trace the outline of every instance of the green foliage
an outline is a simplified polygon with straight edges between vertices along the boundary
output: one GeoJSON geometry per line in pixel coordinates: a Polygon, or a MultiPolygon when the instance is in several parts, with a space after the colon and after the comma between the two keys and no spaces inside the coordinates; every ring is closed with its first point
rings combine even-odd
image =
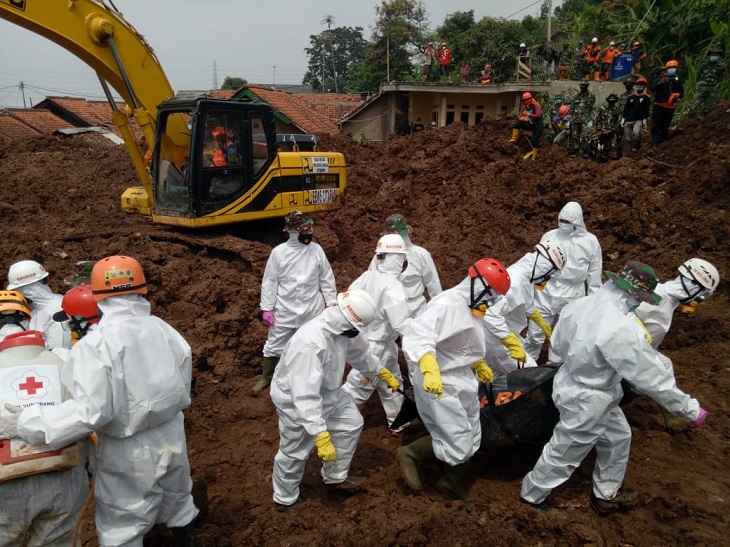
{"type": "Polygon", "coordinates": [[[239,77],[233,77],[227,76],[224,80],[222,85],[220,89],[223,90],[237,90],[239,89],[248,83],[247,80],[239,77]]]}
{"type": "Polygon", "coordinates": [[[302,83],[311,85],[315,91],[324,92],[334,92],[336,87],[339,92],[350,92],[359,91],[359,82],[351,76],[352,68],[364,61],[367,43],[363,37],[363,29],[359,27],[339,27],[324,31],[318,35],[310,35],[310,48],[305,48],[305,53],[309,56],[308,68],[302,83]],[[336,69],[337,79],[337,87],[335,83],[333,69],[336,69]]]}

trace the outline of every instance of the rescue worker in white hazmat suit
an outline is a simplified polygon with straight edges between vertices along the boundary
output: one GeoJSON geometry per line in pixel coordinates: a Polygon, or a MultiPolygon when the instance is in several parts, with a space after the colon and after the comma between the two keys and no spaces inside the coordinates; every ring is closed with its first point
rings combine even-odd
{"type": "MultiPolygon", "coordinates": [[[[16,438],[2,443],[9,447],[10,461],[0,465],[0,546],[34,546],[59,547],[72,545],[73,529],[89,489],[89,481],[86,469],[86,442],[80,442],[65,448],[59,455],[42,449],[34,451],[32,459],[23,459],[29,455],[28,445],[16,438]]],[[[17,417],[21,407],[27,408],[39,404],[58,404],[69,395],[61,386],[60,374],[64,361],[46,348],[41,332],[29,330],[10,334],[0,344],[0,439],[17,437],[17,417]]]]}
{"type": "Polygon", "coordinates": [[[168,324],[150,313],[150,304],[143,296],[148,291],[142,266],[135,259],[124,256],[112,256],[99,261],[93,266],[91,288],[103,316],[97,327],[73,346],[63,370],[61,379],[73,398],[56,407],[33,407],[21,412],[18,423],[18,435],[32,444],[45,443],[56,449],[95,431],[100,442],[91,466],[95,477],[96,529],[101,546],[143,546],[143,536],[159,521],[171,528],[177,545],[196,546],[193,520],[198,513],[191,495],[192,483],[186,445],[183,410],[190,405],[191,367],[191,349],[182,336],[168,324]]]}
{"type": "Polygon", "coordinates": [[[0,291],[0,343],[7,335],[28,330],[31,317],[31,313],[26,299],[19,291],[0,291]]]}
{"type": "Polygon", "coordinates": [[[510,288],[510,278],[506,268],[495,259],[482,258],[469,267],[467,276],[460,284],[438,295],[429,302],[425,311],[413,320],[403,339],[403,351],[409,367],[409,373],[420,418],[430,434],[398,449],[397,455],[405,481],[413,490],[422,490],[422,485],[418,472],[418,462],[437,459],[445,463],[445,470],[435,486],[442,492],[464,500],[470,500],[470,492],[463,482],[468,462],[478,449],[481,441],[480,406],[478,398],[478,383],[493,381],[492,371],[483,359],[486,352],[486,330],[483,317],[488,307],[495,305],[510,288]]]}
{"type": "MultiPolygon", "coordinates": [[[[543,240],[535,246],[536,252],[528,253],[517,262],[507,268],[511,281],[511,286],[505,297],[487,310],[485,317],[485,323],[487,330],[487,352],[485,359],[491,365],[495,378],[492,384],[493,389],[499,391],[507,388],[506,375],[518,368],[519,359],[514,358],[515,347],[521,347],[522,341],[520,334],[528,325],[528,320],[535,322],[543,331],[549,340],[551,333],[551,328],[544,320],[534,304],[536,291],[542,290],[547,282],[559,275],[566,261],[566,255],[561,244],[552,240],[543,240]]],[[[533,367],[538,365],[531,356],[526,355],[525,367],[533,367]]]]}
{"type": "MultiPolygon", "coordinates": [[[[573,300],[595,292],[601,287],[602,263],[602,250],[597,238],[586,230],[581,206],[576,202],[568,202],[559,213],[559,227],[544,234],[542,240],[549,239],[561,245],[567,257],[567,261],[560,275],[546,285],[544,289],[536,295],[535,302],[536,308],[549,326],[554,325],[563,307],[573,300]]],[[[524,349],[537,361],[546,337],[541,327],[535,323],[531,323],[528,328],[524,349]]]]}
{"type": "MultiPolygon", "coordinates": [[[[377,311],[372,322],[363,328],[363,336],[368,340],[371,350],[383,366],[389,370],[401,385],[403,380],[398,361],[398,350],[396,339],[404,333],[410,322],[405,294],[399,276],[408,266],[405,243],[402,237],[397,234],[387,234],[380,238],[376,247],[377,270],[367,270],[351,284],[348,290],[363,289],[373,300],[377,311]]],[[[391,391],[388,386],[376,379],[369,379],[353,367],[349,373],[343,388],[353,399],[357,405],[364,404],[376,389],[385,412],[388,426],[392,424],[400,411],[403,401],[403,394],[391,391]]],[[[405,425],[392,433],[396,434],[405,429],[405,425]]]]}
{"type": "MultiPolygon", "coordinates": [[[[708,261],[698,258],[693,258],[686,261],[678,268],[680,275],[674,279],[657,285],[655,291],[662,299],[661,303],[655,306],[643,303],[632,313],[639,318],[651,338],[650,344],[657,350],[670,328],[674,312],[678,307],[683,311],[690,314],[695,312],[698,304],[703,302],[713,294],[720,282],[720,276],[718,270],[708,261]]],[[[678,423],[679,419],[662,408],[665,421],[668,426],[678,423]]],[[[674,374],[672,361],[665,354],[659,354],[669,374],[674,374]]]]}
{"type": "Polygon", "coordinates": [[[341,388],[346,362],[368,377],[378,376],[393,390],[399,389],[399,383],[370,351],[367,340],[358,334],[374,319],[377,310],[373,301],[363,290],[356,289],[337,295],[337,306],[329,307],[321,314],[301,327],[290,340],[275,371],[270,391],[279,419],[280,446],[274,460],[273,475],[273,501],[280,506],[291,506],[299,500],[300,486],[308,456],[314,446],[323,463],[321,474],[324,484],[349,486],[361,483],[361,478],[349,476],[349,469],[363,426],[363,419],[352,398],[341,388]]]}
{"type": "Polygon", "coordinates": [[[71,348],[70,333],[63,330],[60,324],[53,321],[52,317],[54,313],[61,310],[62,295],[53,293],[48,283],[48,272],[41,264],[32,260],[23,260],[10,266],[8,273],[8,281],[7,290],[14,290],[22,293],[29,303],[32,315],[29,328],[40,331],[43,335],[47,348],[71,348]]]}
{"type": "Polygon", "coordinates": [[[263,323],[269,327],[268,337],[263,350],[263,370],[262,375],[251,393],[255,396],[270,385],[274,370],[286,345],[299,327],[318,315],[328,306],[335,306],[337,294],[334,275],[329,262],[321,246],[313,241],[313,221],[298,210],[286,216],[284,231],[289,233],[289,240],[274,248],[267,262],[262,280],[260,305],[263,323]]]}
{"type": "MultiPolygon", "coordinates": [[[[401,274],[400,279],[404,288],[408,302],[409,313],[412,318],[423,312],[427,303],[424,293],[428,292],[429,298],[433,298],[442,292],[442,288],[437,270],[431,255],[426,249],[412,243],[410,236],[411,228],[402,214],[393,214],[386,219],[384,230],[381,235],[398,234],[404,239],[406,246],[406,257],[408,261],[408,268],[401,274]]],[[[377,261],[375,256],[369,265],[369,270],[376,270],[377,261]]]]}
{"type": "Polygon", "coordinates": [[[707,413],[698,402],[678,389],[672,377],[664,373],[665,369],[658,353],[647,342],[645,333],[628,312],[642,301],[656,305],[661,298],[653,291],[657,284],[656,274],[652,268],[640,262],[629,261],[618,274],[606,272],[609,279],[596,293],[571,303],[563,309],[551,336],[551,355],[555,355],[561,366],[554,379],[553,400],[560,414],[560,420],[534,468],[522,481],[521,500],[543,511],[551,508],[546,499],[552,490],[567,480],[592,449],[596,449],[591,505],[597,513],[602,514],[630,508],[638,502],[638,492],[622,486],[629,458],[631,439],[631,429],[619,405],[623,392],[620,381],[624,378],[664,407],[699,425],[705,421],[707,413]]]}

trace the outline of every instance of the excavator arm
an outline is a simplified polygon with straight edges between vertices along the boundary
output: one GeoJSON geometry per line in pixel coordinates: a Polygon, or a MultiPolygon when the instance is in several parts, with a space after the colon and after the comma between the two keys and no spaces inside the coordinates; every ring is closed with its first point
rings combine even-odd
{"type": "MultiPolygon", "coordinates": [[[[113,111],[113,119],[120,131],[140,179],[148,195],[152,195],[152,183],[142,152],[128,124],[128,115],[117,108],[108,86],[112,87],[126,102],[142,131],[149,146],[154,144],[157,108],[162,101],[174,97],[174,92],[153,50],[122,14],[103,0],[0,0],[0,18],[40,35],[65,48],[97,72],[113,111]]],[[[168,126],[173,125],[175,130],[168,130],[162,144],[162,154],[178,165],[183,165],[189,146],[189,133],[184,117],[180,115],[168,121],[168,126]]]]}

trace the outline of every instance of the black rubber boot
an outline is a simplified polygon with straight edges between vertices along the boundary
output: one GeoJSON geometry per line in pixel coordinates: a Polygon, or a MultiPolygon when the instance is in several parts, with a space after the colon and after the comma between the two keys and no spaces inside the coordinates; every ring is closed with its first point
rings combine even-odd
{"type": "Polygon", "coordinates": [[[174,527],[170,529],[175,540],[176,547],[200,547],[195,533],[194,521],[192,521],[184,527],[174,527]]]}
{"type": "Polygon", "coordinates": [[[402,475],[407,484],[414,490],[422,490],[423,487],[418,472],[418,462],[435,459],[432,442],[432,437],[429,435],[420,438],[408,445],[398,448],[397,453],[397,458],[400,464],[402,475]]]}
{"type": "Polygon", "coordinates": [[[439,491],[460,500],[469,501],[472,499],[470,489],[464,483],[464,479],[469,467],[469,461],[455,466],[446,465],[444,474],[438,481],[436,486],[439,491]]]}
{"type": "Polygon", "coordinates": [[[254,397],[258,396],[261,391],[270,385],[274,372],[276,366],[280,358],[281,357],[264,357],[262,365],[263,371],[261,377],[252,390],[252,394],[254,397]]]}

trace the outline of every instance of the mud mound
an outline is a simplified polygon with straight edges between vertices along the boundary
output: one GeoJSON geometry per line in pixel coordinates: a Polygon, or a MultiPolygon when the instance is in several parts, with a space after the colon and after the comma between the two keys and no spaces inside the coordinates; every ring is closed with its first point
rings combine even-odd
{"type": "MultiPolygon", "coordinates": [[[[588,508],[591,462],[587,460],[568,484],[555,492],[558,509],[545,516],[517,503],[520,481],[539,455],[538,449],[476,456],[472,472],[474,504],[445,500],[433,490],[437,468],[426,469],[425,493],[414,497],[404,488],[394,456],[397,447],[424,433],[419,426],[397,439],[388,434],[378,401],[374,398],[362,409],[367,423],[353,465],[353,473],[367,476],[368,493],[348,498],[323,489],[315,456],[308,466],[302,487],[303,503],[291,511],[277,512],[271,504],[270,475],[278,441],[276,414],[268,398],[252,399],[248,395],[258,373],[266,330],[258,319],[259,283],[272,246],[281,241],[281,220],[197,232],[153,225],[144,218],[121,213],[118,196],[137,179],[124,149],[88,135],[71,138],[39,138],[0,150],[0,214],[3,218],[2,271],[16,260],[31,258],[47,265],[55,291],[66,291],[61,282],[76,261],[124,252],[139,259],[146,268],[154,311],[181,331],[194,349],[194,402],[187,414],[188,442],[198,501],[203,510],[199,526],[202,545],[278,545],[282,544],[373,545],[482,544],[580,545],[655,544],[721,544],[727,528],[729,397],[728,285],[724,280],[718,293],[692,318],[678,316],[664,346],[674,361],[679,386],[700,399],[711,414],[705,428],[667,432],[655,404],[640,398],[626,410],[635,433],[627,482],[644,493],[643,505],[629,514],[598,519],[588,508]]],[[[358,144],[343,136],[323,137],[322,148],[344,152],[350,166],[347,191],[338,210],[316,216],[315,233],[330,259],[341,290],[366,268],[385,218],[396,211],[407,215],[414,241],[432,251],[445,288],[458,282],[474,259],[492,255],[508,265],[530,250],[544,232],[556,226],[558,210],[568,201],[577,200],[584,208],[586,223],[603,245],[605,269],[616,270],[631,258],[653,264],[663,279],[675,276],[677,265],[692,255],[711,260],[724,276],[730,275],[728,238],[730,117],[725,103],[704,120],[691,121],[662,146],[603,165],[568,157],[563,148],[545,146],[536,162],[521,162],[528,143],[508,144],[510,121],[486,122],[472,128],[459,124],[378,143],[358,144]]],[[[153,532],[149,545],[169,544],[165,530],[153,532]]],[[[86,545],[96,545],[92,534],[87,532],[86,545]]]]}

